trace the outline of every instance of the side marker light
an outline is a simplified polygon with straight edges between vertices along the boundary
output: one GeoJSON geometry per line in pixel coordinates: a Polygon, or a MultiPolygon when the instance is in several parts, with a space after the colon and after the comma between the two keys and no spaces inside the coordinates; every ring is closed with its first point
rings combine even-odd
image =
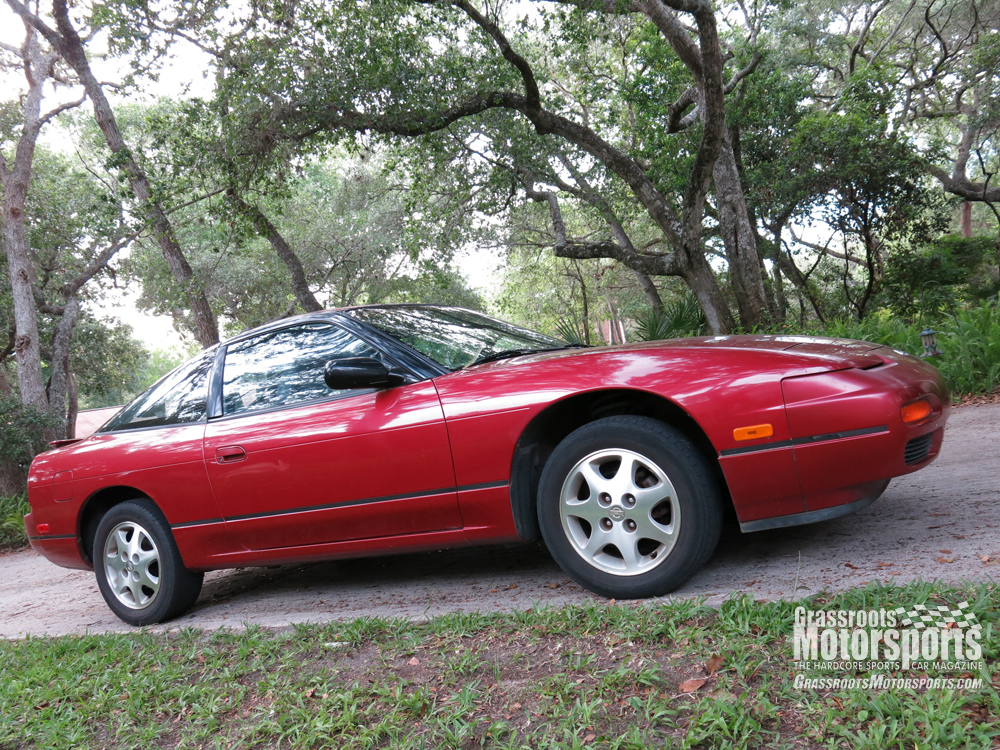
{"type": "Polygon", "coordinates": [[[736,441],[741,441],[752,440],[770,437],[774,434],[773,428],[771,424],[757,425],[739,428],[735,429],[733,434],[736,441]]]}

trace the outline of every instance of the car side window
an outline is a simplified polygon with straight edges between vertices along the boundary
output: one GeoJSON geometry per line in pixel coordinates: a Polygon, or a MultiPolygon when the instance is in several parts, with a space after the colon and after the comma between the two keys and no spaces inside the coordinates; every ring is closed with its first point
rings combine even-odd
{"type": "Polygon", "coordinates": [[[331,390],[324,381],[324,366],[330,359],[346,357],[366,357],[383,358],[376,349],[347,331],[329,324],[315,323],[285,328],[231,344],[226,351],[223,378],[223,414],[230,415],[287,405],[338,395],[347,392],[331,390]]]}
{"type": "Polygon", "coordinates": [[[208,374],[214,359],[214,351],[185,364],[168,374],[119,413],[101,431],[116,431],[196,422],[205,418],[206,412],[208,374]]]}

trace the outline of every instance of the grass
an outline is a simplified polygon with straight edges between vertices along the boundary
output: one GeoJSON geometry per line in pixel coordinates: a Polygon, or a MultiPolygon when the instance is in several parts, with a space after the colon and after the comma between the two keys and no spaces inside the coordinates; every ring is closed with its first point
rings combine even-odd
{"type": "Polygon", "coordinates": [[[899,588],[876,585],[811,602],[815,609],[872,609],[935,600],[972,602],[985,628],[983,690],[861,690],[821,691],[795,688],[791,644],[794,603],[734,598],[717,611],[693,602],[599,605],[498,614],[454,614],[422,622],[369,619],[275,631],[263,630],[92,635],[0,643],[0,748],[648,748],[979,748],[1000,746],[1000,701],[997,694],[997,590],[986,586],[951,587],[913,584],[899,588]],[[705,680],[693,693],[679,687],[691,678],[705,680]],[[718,653],[722,666],[711,675],[705,662],[718,653]]]}
{"type": "Polygon", "coordinates": [[[0,497],[0,551],[19,548],[27,546],[28,541],[24,523],[24,516],[31,510],[25,494],[9,497],[0,497]]]}

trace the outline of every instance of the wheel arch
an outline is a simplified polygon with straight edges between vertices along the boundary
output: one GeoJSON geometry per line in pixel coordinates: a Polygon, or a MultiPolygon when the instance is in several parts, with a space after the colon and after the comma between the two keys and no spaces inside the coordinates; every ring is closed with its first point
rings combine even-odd
{"type": "Polygon", "coordinates": [[[677,404],[657,394],[631,389],[604,389],[576,394],[551,404],[533,418],[523,431],[515,447],[511,470],[510,491],[513,518],[518,535],[525,539],[534,540],[540,536],[537,514],[537,492],[542,471],[553,449],[567,436],[579,427],[604,417],[628,415],[652,417],[681,431],[706,459],[714,474],[728,510],[733,506],[715,448],[698,423],[677,404]]]}
{"type": "Polygon", "coordinates": [[[103,488],[92,494],[83,504],[78,521],[78,531],[81,550],[85,559],[89,564],[93,565],[93,541],[98,525],[105,514],[112,508],[129,500],[144,499],[151,499],[148,494],[134,487],[123,485],[116,485],[103,488]]]}

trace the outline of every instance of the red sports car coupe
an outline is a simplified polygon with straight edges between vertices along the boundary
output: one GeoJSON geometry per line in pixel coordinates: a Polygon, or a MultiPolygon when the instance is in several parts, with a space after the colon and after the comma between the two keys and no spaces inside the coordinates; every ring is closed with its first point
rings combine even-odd
{"type": "Polygon", "coordinates": [[[195,604],[207,569],[300,562],[542,538],[558,564],[581,585],[603,596],[629,598],[662,595],[684,583],[707,561],[717,544],[725,506],[731,506],[744,532],[826,520],[867,506],[881,495],[891,478],[925,467],[940,451],[950,399],[938,371],[915,357],[872,343],[788,336],[719,336],[593,348],[573,345],[460,308],[387,304],[315,313],[267,324],[205,351],[164,377],[87,439],[63,442],[35,459],[28,478],[31,512],[25,519],[32,547],[60,566],[94,569],[101,592],[112,610],[127,623],[142,625],[172,618],[195,604]]]}

